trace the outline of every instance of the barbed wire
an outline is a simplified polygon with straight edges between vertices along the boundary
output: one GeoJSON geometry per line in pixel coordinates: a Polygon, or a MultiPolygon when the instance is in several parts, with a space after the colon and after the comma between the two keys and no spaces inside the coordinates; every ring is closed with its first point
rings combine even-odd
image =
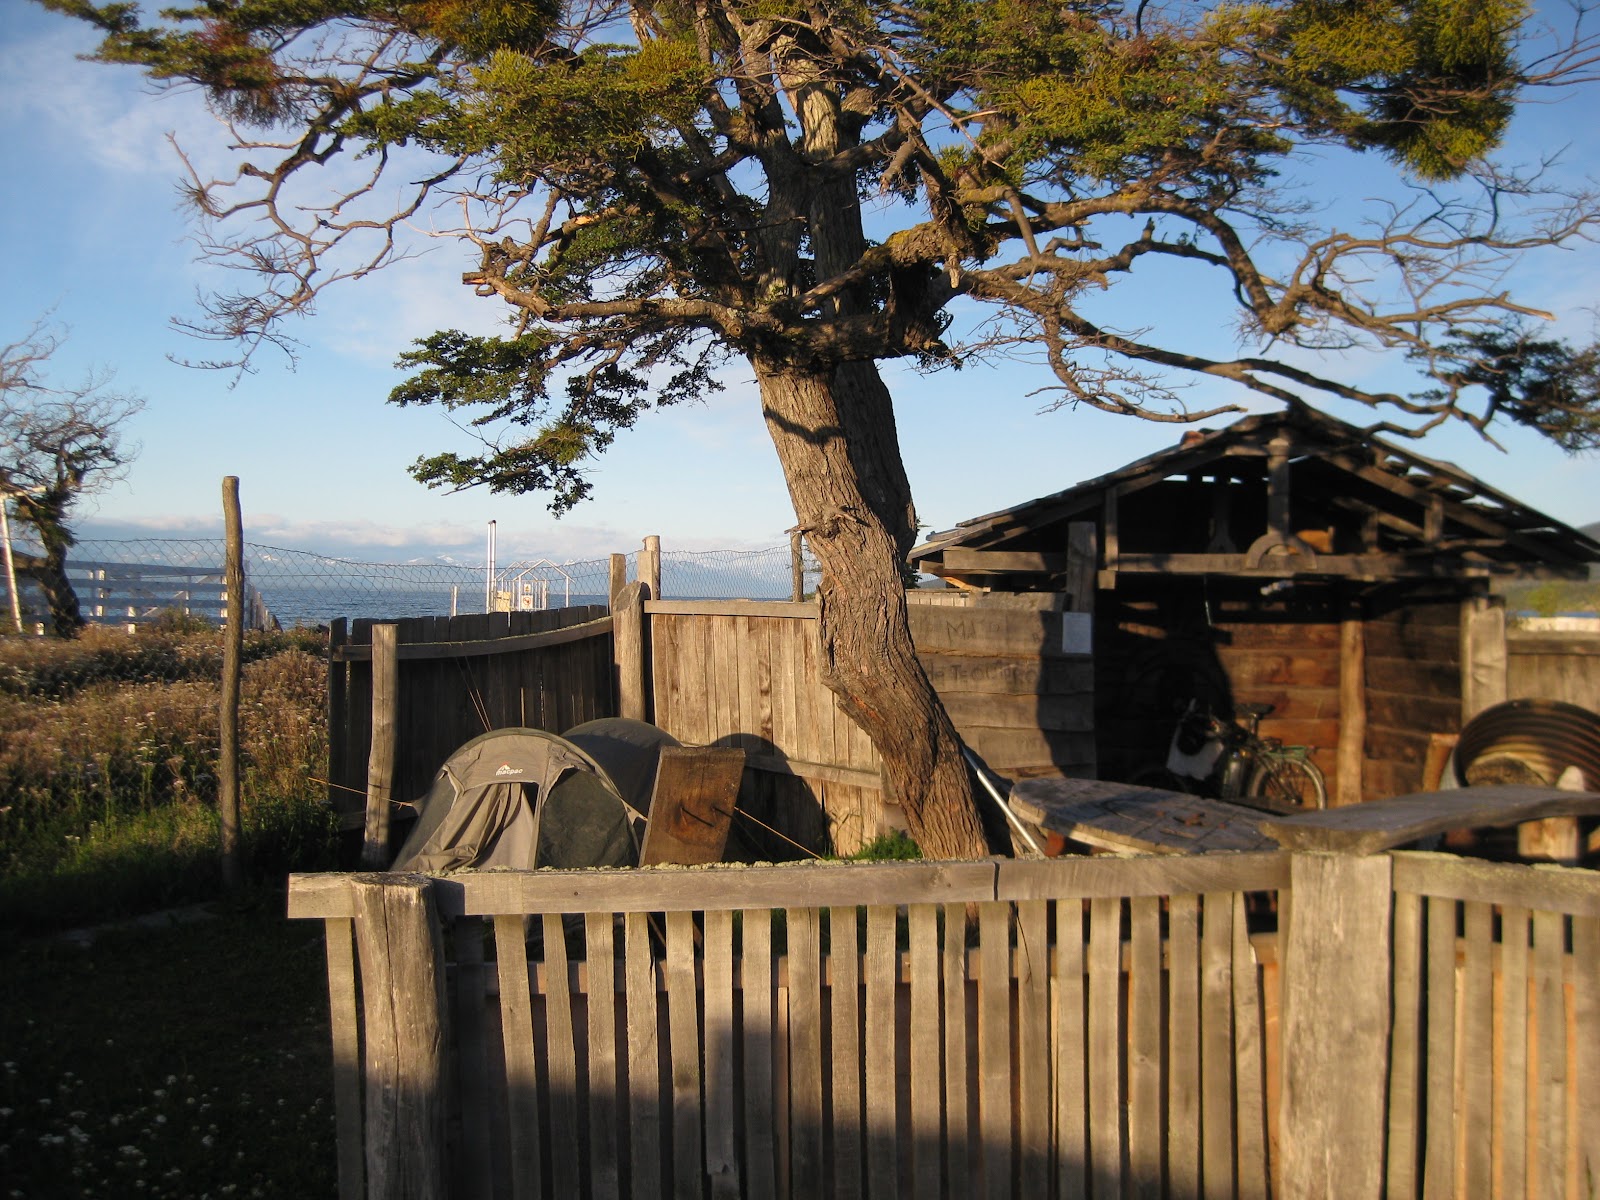
{"type": "MultiPolygon", "coordinates": [[[[338,617],[392,618],[480,613],[494,609],[542,609],[608,602],[611,559],[526,560],[494,565],[439,559],[398,563],[362,562],[304,550],[245,543],[245,568],[252,625],[319,625],[338,617]]],[[[95,624],[141,623],[172,609],[214,621],[221,619],[225,547],[222,539],[85,539],[71,548],[66,567],[85,617],[95,624]]],[[[683,599],[789,599],[796,591],[791,547],[786,545],[750,551],[663,551],[661,558],[662,596],[683,599]]],[[[20,578],[17,590],[26,629],[48,620],[47,606],[36,584],[20,578]]],[[[802,554],[800,592],[807,595],[815,592],[819,573],[814,557],[802,554]]],[[[627,555],[628,577],[636,577],[638,553],[627,555]]],[[[5,580],[0,577],[0,594],[10,606],[5,580]]]]}

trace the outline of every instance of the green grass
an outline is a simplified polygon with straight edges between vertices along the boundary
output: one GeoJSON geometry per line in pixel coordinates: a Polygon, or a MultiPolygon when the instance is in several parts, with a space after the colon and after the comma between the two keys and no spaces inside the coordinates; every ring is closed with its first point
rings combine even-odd
{"type": "Polygon", "coordinates": [[[241,710],[243,894],[222,897],[216,803],[220,638],[215,631],[170,627],[146,634],[93,631],[74,641],[0,637],[0,1196],[54,1200],[59,1197],[324,1197],[335,1193],[330,1049],[321,926],[284,917],[285,874],[333,866],[335,828],[316,777],[326,775],[325,670],[314,634],[253,637],[248,645],[241,710]],[[92,938],[63,935],[90,926],[92,938]]]}
{"type": "Polygon", "coordinates": [[[42,1200],[71,1197],[325,1197],[335,1193],[330,1044],[320,923],[286,921],[281,893],[264,892],[209,919],[163,929],[103,931],[87,949],[56,937],[14,942],[0,952],[0,1172],[9,1196],[42,1200]]]}

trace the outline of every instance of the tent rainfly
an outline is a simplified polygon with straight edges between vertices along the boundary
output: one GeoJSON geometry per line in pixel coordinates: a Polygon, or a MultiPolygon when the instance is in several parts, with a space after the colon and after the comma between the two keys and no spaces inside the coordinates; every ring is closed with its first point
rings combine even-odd
{"type": "Polygon", "coordinates": [[[418,803],[419,818],[393,863],[393,870],[446,872],[467,868],[636,866],[660,747],[679,744],[668,733],[642,722],[613,719],[586,723],[563,736],[530,728],[497,729],[473,739],[454,752],[438,772],[427,795],[418,803]]]}

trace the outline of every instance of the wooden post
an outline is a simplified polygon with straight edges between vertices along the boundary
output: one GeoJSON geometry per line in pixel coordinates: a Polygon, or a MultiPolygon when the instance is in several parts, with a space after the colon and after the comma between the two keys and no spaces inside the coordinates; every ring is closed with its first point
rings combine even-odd
{"type": "Polygon", "coordinates": [[[446,1200],[444,1075],[446,1030],[442,935],[428,878],[419,875],[355,876],[350,883],[356,910],[356,939],[360,966],[366,1081],[364,1132],[368,1200],[446,1200]]]}
{"type": "Polygon", "coordinates": [[[615,612],[618,602],[619,594],[627,582],[627,573],[626,554],[614,553],[609,556],[609,582],[608,595],[610,608],[615,612]]]}
{"type": "Polygon", "coordinates": [[[643,538],[643,547],[638,556],[637,571],[637,579],[648,587],[647,599],[661,599],[661,553],[659,536],[651,535],[643,538]]]}
{"type": "Polygon", "coordinates": [[[635,581],[622,588],[613,607],[613,640],[618,714],[626,719],[647,720],[645,680],[644,633],[645,614],[643,602],[647,595],[643,582],[635,581]]]}
{"type": "Polygon", "coordinates": [[[348,642],[348,619],[341,617],[330,621],[328,645],[327,712],[328,740],[328,800],[330,808],[339,814],[354,808],[340,785],[346,783],[345,773],[348,721],[348,684],[349,666],[338,653],[348,642]]]}
{"type": "Polygon", "coordinates": [[[1066,589],[1070,594],[1070,612],[1092,613],[1094,609],[1094,597],[1097,575],[1097,537],[1095,524],[1091,521],[1071,522],[1068,527],[1067,552],[1068,563],[1065,584],[1066,589]]]}
{"type": "Polygon", "coordinates": [[[1358,598],[1350,596],[1341,615],[1339,671],[1339,735],[1336,760],[1336,788],[1333,804],[1341,806],[1359,803],[1363,797],[1363,768],[1367,719],[1365,671],[1365,632],[1363,608],[1358,598]]]}
{"type": "Polygon", "coordinates": [[[1279,1142],[1282,1149],[1282,1195],[1313,1199],[1336,1196],[1350,1200],[1378,1200],[1383,1194],[1389,1039],[1391,1014],[1391,859],[1382,853],[1368,857],[1314,852],[1294,853],[1290,870],[1294,910],[1282,959],[1282,1094],[1279,1142]]]}
{"type": "Polygon", "coordinates": [[[372,709],[367,786],[365,836],[361,860],[364,867],[381,868],[388,865],[389,814],[395,764],[398,697],[398,666],[397,625],[388,623],[372,625],[371,632],[372,709]]]}
{"type": "Polygon", "coordinates": [[[804,575],[803,534],[798,528],[791,532],[791,557],[792,589],[791,600],[796,603],[804,602],[804,575]]]}
{"type": "Polygon", "coordinates": [[[1503,597],[1477,595],[1462,600],[1460,624],[1460,651],[1462,686],[1462,724],[1488,707],[1506,700],[1508,695],[1506,633],[1503,597]]]}
{"type": "Polygon", "coordinates": [[[220,728],[219,780],[220,861],[223,884],[230,891],[237,889],[243,880],[240,859],[240,787],[239,722],[243,637],[243,549],[238,477],[227,476],[221,485],[225,524],[225,584],[227,608],[224,636],[219,722],[220,728]]]}

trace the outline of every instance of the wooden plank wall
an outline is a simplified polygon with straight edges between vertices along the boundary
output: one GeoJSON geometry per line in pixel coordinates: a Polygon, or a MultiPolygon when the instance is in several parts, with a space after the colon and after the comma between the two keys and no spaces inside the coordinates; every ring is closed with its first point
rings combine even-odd
{"type": "MultiPolygon", "coordinates": [[[[397,759],[392,795],[403,802],[421,797],[449,755],[468,740],[491,729],[526,725],[560,733],[585,721],[614,714],[611,635],[605,634],[556,646],[498,654],[423,659],[400,657],[397,759]]],[[[354,815],[363,809],[371,731],[371,664],[343,656],[371,645],[372,619],[357,619],[346,630],[343,620],[333,623],[330,639],[330,762],[331,798],[338,811],[354,815]]],[[[606,606],[593,605],[542,611],[396,620],[398,644],[479,642],[570,627],[607,616],[606,606]]]]}
{"type": "Polygon", "coordinates": [[[1523,632],[1513,628],[1507,632],[1508,692],[1509,698],[1538,698],[1564,701],[1600,714],[1600,637],[1592,634],[1559,634],[1523,632]]]}
{"type": "MultiPolygon", "coordinates": [[[[846,717],[820,679],[815,605],[747,601],[709,602],[656,601],[648,603],[655,722],[685,743],[745,748],[751,765],[740,798],[740,810],[781,832],[780,838],[743,820],[735,827],[748,857],[792,857],[796,849],[785,837],[811,849],[850,853],[879,834],[905,826],[897,807],[883,802],[878,754],[863,732],[846,717]]],[[[955,592],[910,593],[910,619],[919,655],[963,739],[1000,775],[1013,779],[1060,772],[1087,777],[1095,773],[1089,656],[1064,654],[1060,596],[965,597],[955,592]]]]}
{"type": "Polygon", "coordinates": [[[1375,606],[1366,615],[1366,665],[1368,719],[1363,779],[1364,800],[1414,793],[1422,789],[1424,765],[1430,734],[1458,732],[1461,720],[1460,601],[1453,599],[1431,603],[1409,602],[1386,608],[1375,606]]]}
{"type": "Polygon", "coordinates": [[[1259,585],[1226,581],[1179,581],[1166,585],[1142,581],[1120,582],[1115,592],[1101,594],[1095,656],[1100,750],[1112,778],[1127,778],[1144,766],[1163,765],[1179,713],[1190,698],[1200,698],[1223,710],[1245,702],[1273,704],[1275,711],[1261,726],[1261,732],[1290,744],[1309,746],[1335,795],[1339,722],[1340,627],[1328,593],[1319,588],[1281,598],[1262,598],[1259,585]]]}
{"type": "MultiPolygon", "coordinates": [[[[1280,886],[1288,863],[1283,855],[1245,855],[1138,866],[1116,860],[719,869],[697,873],[495,874],[434,885],[441,910],[453,920],[452,1025],[457,1074],[444,1082],[455,1119],[445,1176],[464,1200],[491,1195],[761,1197],[980,1197],[1267,1196],[1272,1162],[1271,1096],[1278,985],[1272,936],[1248,934],[1245,896],[1280,886]]],[[[325,917],[331,943],[347,949],[352,930],[325,876],[290,900],[292,915],[325,917]]],[[[360,1023],[352,977],[336,987],[335,1021],[352,1029],[360,1023]]],[[[341,1194],[358,1196],[362,1180],[341,1178],[341,1194]]],[[[350,971],[343,948],[329,960],[350,971]]]]}

